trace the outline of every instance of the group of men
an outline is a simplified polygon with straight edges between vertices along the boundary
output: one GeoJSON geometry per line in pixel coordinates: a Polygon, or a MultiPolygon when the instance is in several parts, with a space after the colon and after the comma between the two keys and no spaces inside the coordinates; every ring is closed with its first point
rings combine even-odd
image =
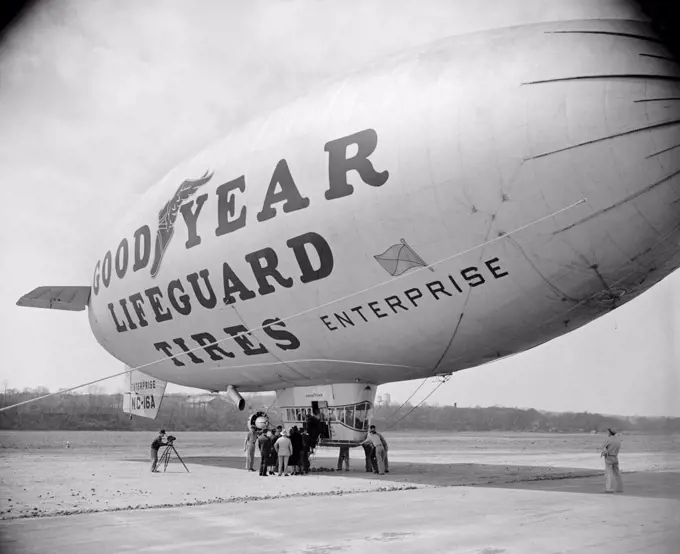
{"type": "MultiPolygon", "coordinates": [[[[246,454],[245,470],[250,471],[255,471],[255,457],[258,449],[260,454],[260,476],[273,475],[278,466],[278,475],[287,475],[288,466],[292,467],[292,475],[299,475],[308,473],[310,469],[310,454],[316,446],[312,436],[304,428],[300,431],[296,426],[286,431],[281,425],[274,429],[258,430],[253,424],[245,437],[243,449],[246,454]]],[[[377,431],[375,425],[371,425],[367,437],[361,444],[364,449],[366,472],[373,472],[380,475],[389,474],[388,453],[388,444],[382,434],[377,431]]],[[[341,446],[337,466],[338,471],[349,471],[350,465],[349,446],[341,446]]]]}
{"type": "Polygon", "coordinates": [[[274,475],[278,466],[278,476],[299,475],[308,473],[310,468],[309,455],[316,445],[306,429],[299,430],[296,425],[289,430],[279,426],[275,429],[258,430],[253,424],[245,437],[244,448],[246,455],[246,471],[254,471],[256,449],[259,449],[260,457],[260,476],[274,475]],[[288,473],[288,467],[292,467],[292,472],[288,473]]]}

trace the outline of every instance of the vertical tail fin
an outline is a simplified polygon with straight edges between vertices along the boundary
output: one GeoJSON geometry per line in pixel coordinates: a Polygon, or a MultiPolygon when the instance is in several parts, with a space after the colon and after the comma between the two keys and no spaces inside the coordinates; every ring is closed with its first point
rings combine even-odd
{"type": "Polygon", "coordinates": [[[124,393],[123,406],[123,411],[128,414],[151,419],[156,419],[164,394],[167,382],[145,374],[137,370],[130,371],[127,376],[128,386],[128,392],[124,393]]]}

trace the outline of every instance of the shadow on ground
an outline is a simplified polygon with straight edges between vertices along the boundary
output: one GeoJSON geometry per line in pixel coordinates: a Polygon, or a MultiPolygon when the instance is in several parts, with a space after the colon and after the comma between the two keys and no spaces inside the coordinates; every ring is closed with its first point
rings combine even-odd
{"type": "MultiPolygon", "coordinates": [[[[334,459],[319,459],[313,461],[314,475],[359,479],[379,479],[394,483],[437,486],[472,486],[579,493],[584,494],[604,494],[604,471],[548,466],[499,465],[487,464],[436,464],[401,462],[390,462],[390,472],[382,477],[365,471],[362,459],[360,466],[355,460],[351,472],[335,471],[334,459]]],[[[680,499],[680,472],[623,472],[624,496],[655,498],[680,499]]],[[[182,456],[190,470],[192,465],[199,465],[244,470],[244,456],[182,456]]],[[[167,471],[183,470],[178,460],[173,457],[167,471]]],[[[130,461],[149,463],[144,459],[138,458],[130,461]]],[[[304,475],[295,479],[305,479],[304,475]]]]}
{"type": "MultiPolygon", "coordinates": [[[[633,473],[623,473],[624,495],[637,497],[675,499],[680,501],[680,472],[635,472],[633,473]]],[[[572,479],[556,480],[546,480],[538,482],[527,481],[514,483],[490,483],[483,485],[489,487],[578,493],[587,494],[604,494],[604,475],[572,479]]]]}
{"type": "MultiPolygon", "coordinates": [[[[592,494],[604,494],[604,471],[548,466],[499,465],[487,464],[437,464],[398,462],[390,462],[390,472],[384,476],[378,476],[371,472],[366,472],[363,463],[358,467],[355,461],[352,471],[331,471],[334,467],[331,459],[322,459],[313,464],[316,470],[315,475],[365,479],[381,479],[392,482],[436,486],[475,486],[592,494]]],[[[638,497],[680,499],[680,472],[623,472],[624,495],[638,497]]],[[[244,469],[244,458],[240,456],[230,457],[195,456],[182,458],[185,463],[239,469],[244,469]]],[[[172,460],[171,464],[178,464],[178,460],[172,460]]]]}
{"type": "MultiPolygon", "coordinates": [[[[506,485],[518,482],[534,482],[540,490],[542,483],[546,481],[555,482],[566,480],[580,480],[587,477],[601,476],[604,472],[562,467],[478,464],[436,464],[401,462],[390,462],[390,472],[382,477],[366,470],[361,459],[361,466],[354,462],[352,471],[335,471],[332,459],[321,459],[313,462],[313,475],[361,479],[379,479],[395,483],[441,486],[483,486],[506,485]]],[[[182,460],[190,469],[192,465],[199,465],[244,470],[244,456],[183,456],[182,460]]],[[[182,464],[174,457],[169,463],[173,466],[182,464]]],[[[149,463],[145,460],[136,459],[131,461],[149,463]]],[[[302,476],[296,478],[306,478],[302,476]]]]}

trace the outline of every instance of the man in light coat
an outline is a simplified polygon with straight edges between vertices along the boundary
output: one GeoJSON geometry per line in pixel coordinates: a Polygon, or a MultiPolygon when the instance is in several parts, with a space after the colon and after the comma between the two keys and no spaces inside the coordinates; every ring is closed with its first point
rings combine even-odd
{"type": "Polygon", "coordinates": [[[601,457],[604,457],[605,465],[605,493],[623,493],[623,488],[622,479],[620,473],[618,456],[621,446],[621,442],[614,430],[608,428],[608,436],[602,448],[601,457]]]}
{"type": "Polygon", "coordinates": [[[288,476],[288,465],[289,459],[292,454],[292,443],[288,436],[289,434],[287,430],[283,430],[282,435],[275,443],[274,447],[277,453],[279,465],[279,476],[283,475],[288,476]]]}
{"type": "Polygon", "coordinates": [[[251,425],[250,430],[247,434],[245,438],[244,445],[244,452],[246,452],[246,471],[255,471],[254,467],[254,463],[256,446],[258,438],[257,429],[254,425],[251,425]]]}

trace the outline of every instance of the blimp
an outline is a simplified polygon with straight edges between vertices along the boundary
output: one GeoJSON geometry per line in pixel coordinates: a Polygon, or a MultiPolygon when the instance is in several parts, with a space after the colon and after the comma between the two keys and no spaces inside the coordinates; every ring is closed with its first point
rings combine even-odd
{"type": "Polygon", "coordinates": [[[274,391],[287,425],[303,426],[311,415],[323,423],[322,445],[358,444],[366,436],[379,384],[449,375],[528,350],[583,326],[642,294],[680,266],[680,66],[648,21],[610,18],[560,19],[459,34],[371,63],[285,106],[253,119],[169,172],[128,208],[81,286],[42,286],[23,296],[17,305],[87,312],[92,332],[102,347],[124,365],[129,384],[123,408],[132,415],[156,418],[167,382],[224,394],[243,411],[243,393],[274,391]]]}

